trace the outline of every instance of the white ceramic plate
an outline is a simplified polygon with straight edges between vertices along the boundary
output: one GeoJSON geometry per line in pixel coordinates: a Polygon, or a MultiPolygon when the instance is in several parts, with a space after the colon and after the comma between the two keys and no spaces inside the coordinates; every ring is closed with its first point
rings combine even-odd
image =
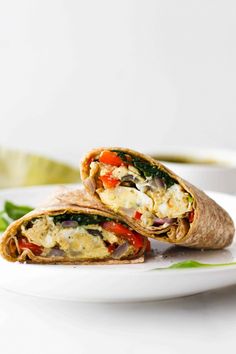
{"type": "MultiPolygon", "coordinates": [[[[84,266],[56,265],[36,265],[13,263],[0,259],[0,287],[15,292],[42,297],[81,301],[106,302],[150,301],[190,295],[231,285],[236,283],[236,266],[208,268],[161,270],[152,270],[158,267],[167,266],[174,262],[190,259],[208,263],[225,263],[236,261],[236,248],[235,243],[227,249],[219,251],[197,251],[180,248],[168,247],[154,241],[151,246],[159,253],[150,258],[143,264],[134,265],[84,266]]],[[[56,190],[57,186],[41,186],[16,189],[0,190],[0,203],[9,200],[18,203],[36,206],[56,190]]],[[[229,212],[236,223],[236,197],[224,194],[208,192],[208,194],[229,212]]]]}

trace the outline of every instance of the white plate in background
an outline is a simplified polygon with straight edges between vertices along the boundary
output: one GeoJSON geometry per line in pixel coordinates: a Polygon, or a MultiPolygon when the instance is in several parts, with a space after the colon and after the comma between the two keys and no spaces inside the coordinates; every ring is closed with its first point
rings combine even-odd
{"type": "MultiPolygon", "coordinates": [[[[61,299],[71,301],[114,302],[143,301],[150,301],[190,295],[230,285],[236,284],[236,266],[208,268],[161,270],[152,270],[159,267],[167,266],[174,262],[186,259],[192,259],[207,263],[226,263],[236,261],[236,243],[224,250],[208,251],[200,251],[169,247],[153,240],[152,245],[157,255],[149,258],[145,263],[133,265],[103,265],[99,266],[87,265],[80,266],[62,265],[39,265],[11,263],[0,258],[0,287],[15,292],[42,297],[61,299]]],[[[0,204],[7,200],[26,205],[36,206],[51,194],[57,190],[58,186],[39,186],[0,191],[0,204]]],[[[235,223],[236,219],[236,197],[224,194],[209,192],[208,194],[229,212],[235,223]]]]}

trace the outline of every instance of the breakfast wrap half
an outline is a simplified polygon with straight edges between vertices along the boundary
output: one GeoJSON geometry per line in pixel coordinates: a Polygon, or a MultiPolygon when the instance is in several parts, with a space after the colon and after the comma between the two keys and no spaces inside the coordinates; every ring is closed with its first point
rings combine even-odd
{"type": "Polygon", "coordinates": [[[149,246],[148,240],[144,237],[140,235],[117,216],[108,211],[99,203],[93,200],[84,191],[78,190],[60,194],[54,198],[41,208],[34,210],[11,224],[4,233],[0,243],[0,251],[3,257],[9,261],[14,261],[47,264],[55,264],[59,263],[68,264],[108,264],[131,263],[140,263],[144,261],[144,254],[149,246]]]}
{"type": "Polygon", "coordinates": [[[87,191],[112,211],[121,216],[123,220],[131,226],[139,233],[148,237],[188,247],[204,249],[221,249],[231,244],[235,232],[233,221],[226,211],[202,191],[185,181],[158,161],[148,156],[129,149],[115,148],[102,148],[94,149],[86,155],[81,164],[81,177],[87,191]]]}

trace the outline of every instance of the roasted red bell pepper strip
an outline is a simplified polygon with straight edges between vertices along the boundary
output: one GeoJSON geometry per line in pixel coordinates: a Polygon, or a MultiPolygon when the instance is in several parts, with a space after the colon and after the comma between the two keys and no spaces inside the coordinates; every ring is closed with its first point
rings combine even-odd
{"type": "Polygon", "coordinates": [[[144,241],[143,237],[137,233],[131,230],[127,227],[119,223],[118,223],[111,221],[106,221],[108,222],[104,222],[101,226],[107,231],[112,232],[118,236],[122,237],[128,240],[128,242],[132,245],[137,249],[139,249],[143,247],[144,241]]]}
{"type": "Polygon", "coordinates": [[[134,217],[135,219],[140,220],[142,216],[142,213],[141,213],[137,211],[136,210],[134,217]]]}
{"type": "Polygon", "coordinates": [[[119,166],[124,165],[124,163],[120,157],[114,152],[106,150],[102,152],[99,158],[99,162],[103,162],[102,163],[111,165],[119,167],[119,166]]]}
{"type": "Polygon", "coordinates": [[[120,180],[113,177],[111,172],[108,173],[104,175],[100,176],[101,181],[102,181],[105,188],[114,188],[119,184],[120,180]]]}
{"type": "Polygon", "coordinates": [[[189,213],[189,217],[187,218],[189,218],[189,222],[192,223],[194,219],[194,211],[192,211],[189,213]]]}
{"type": "Polygon", "coordinates": [[[25,250],[28,249],[32,251],[35,255],[40,255],[42,253],[43,249],[42,247],[30,242],[25,238],[20,238],[18,242],[19,247],[21,250],[25,250]]]}

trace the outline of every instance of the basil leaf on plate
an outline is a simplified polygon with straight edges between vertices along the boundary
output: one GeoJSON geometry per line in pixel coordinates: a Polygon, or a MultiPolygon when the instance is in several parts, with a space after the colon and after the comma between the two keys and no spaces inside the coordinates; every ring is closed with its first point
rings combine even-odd
{"type": "Polygon", "coordinates": [[[1,214],[0,219],[0,232],[1,232],[5,231],[9,224],[10,224],[8,220],[3,216],[1,214]]]}
{"type": "Polygon", "coordinates": [[[226,263],[202,263],[197,261],[191,260],[186,260],[184,261],[183,261],[171,264],[170,266],[158,268],[152,269],[154,270],[158,270],[175,269],[179,269],[196,268],[204,268],[226,266],[236,265],[236,262],[226,263]]]}
{"type": "Polygon", "coordinates": [[[6,201],[4,205],[4,210],[10,219],[11,218],[12,220],[16,220],[20,218],[29,212],[33,210],[34,209],[28,206],[20,206],[13,203],[9,201],[6,201]]]}

